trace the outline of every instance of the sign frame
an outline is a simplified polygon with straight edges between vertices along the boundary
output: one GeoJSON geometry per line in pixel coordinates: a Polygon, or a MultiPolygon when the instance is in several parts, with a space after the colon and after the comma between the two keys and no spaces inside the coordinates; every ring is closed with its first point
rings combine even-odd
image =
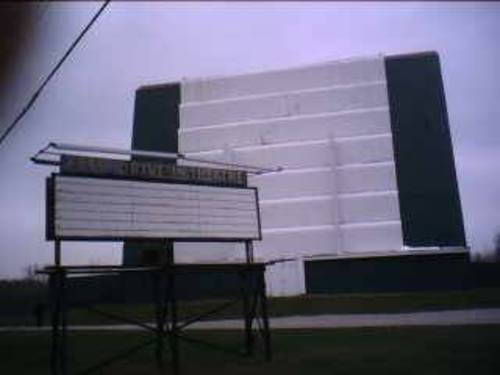
{"type": "Polygon", "coordinates": [[[207,186],[214,187],[214,184],[205,184],[201,183],[195,184],[188,184],[176,181],[172,181],[154,180],[142,178],[135,178],[123,176],[102,176],[75,174],[52,173],[52,175],[46,179],[46,240],[51,241],[79,241],[102,242],[117,242],[130,240],[135,241],[166,240],[176,242],[228,242],[243,243],[255,240],[262,240],[262,230],[258,190],[256,187],[246,187],[218,186],[227,189],[236,189],[240,190],[245,189],[254,191],[255,197],[255,203],[258,237],[242,238],[231,237],[227,238],[221,237],[164,237],[110,236],[60,236],[56,235],[55,226],[55,216],[56,194],[55,190],[56,186],[55,179],[59,176],[70,178],[88,178],[105,181],[114,180],[122,180],[136,182],[144,182],[153,184],[164,183],[188,186],[207,186]]]}

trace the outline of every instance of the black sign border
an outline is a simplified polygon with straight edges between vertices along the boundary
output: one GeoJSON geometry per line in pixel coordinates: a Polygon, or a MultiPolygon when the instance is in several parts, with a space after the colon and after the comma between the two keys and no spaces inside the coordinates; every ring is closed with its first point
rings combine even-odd
{"type": "Polygon", "coordinates": [[[262,240],[262,231],[260,209],[258,190],[256,187],[236,187],[224,185],[218,185],[198,183],[185,183],[177,181],[170,182],[163,180],[135,178],[124,176],[114,176],[110,177],[79,174],[70,174],[52,173],[51,177],[47,177],[46,188],[46,239],[49,241],[75,241],[98,242],[119,242],[128,240],[137,241],[166,240],[176,242],[229,242],[242,243],[257,240],[262,240]],[[100,180],[121,180],[152,183],[165,183],[190,186],[204,186],[219,187],[227,189],[246,189],[254,191],[257,216],[258,236],[249,238],[234,238],[190,237],[174,238],[150,237],[130,237],[92,236],[88,237],[84,236],[57,236],[55,232],[55,179],[59,176],[73,178],[88,178],[100,180]]]}

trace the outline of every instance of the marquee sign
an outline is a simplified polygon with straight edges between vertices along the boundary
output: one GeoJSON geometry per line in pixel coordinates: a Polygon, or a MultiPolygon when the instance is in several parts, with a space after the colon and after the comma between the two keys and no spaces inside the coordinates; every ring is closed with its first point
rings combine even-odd
{"type": "Polygon", "coordinates": [[[246,172],[238,170],[232,170],[200,167],[188,166],[180,166],[173,163],[163,163],[156,161],[152,162],[148,161],[129,161],[91,157],[87,157],[68,155],[61,155],[60,170],[63,175],[79,175],[118,178],[119,177],[182,183],[239,187],[245,187],[247,184],[247,177],[246,172]]]}
{"type": "Polygon", "coordinates": [[[47,198],[47,240],[113,240],[162,238],[171,240],[234,241],[256,240],[261,238],[260,221],[256,188],[219,187],[203,185],[192,185],[176,183],[155,182],[133,179],[117,179],[62,175],[56,174],[48,179],[47,198]]]}

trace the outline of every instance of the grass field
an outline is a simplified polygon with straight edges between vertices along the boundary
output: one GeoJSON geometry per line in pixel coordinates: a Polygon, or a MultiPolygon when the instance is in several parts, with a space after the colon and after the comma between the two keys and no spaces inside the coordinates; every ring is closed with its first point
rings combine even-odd
{"type": "MultiPolygon", "coordinates": [[[[500,288],[484,288],[472,290],[437,292],[392,293],[382,294],[354,294],[292,297],[288,298],[269,298],[269,312],[271,316],[332,314],[355,313],[399,313],[403,312],[490,307],[500,307],[500,288]]],[[[46,292],[45,285],[32,283],[0,283],[0,326],[11,325],[33,325],[35,321],[34,316],[34,305],[36,301],[40,301],[46,292]]],[[[117,304],[98,306],[107,311],[125,315],[140,321],[151,322],[154,316],[153,305],[137,305],[117,304]]],[[[69,320],[71,324],[96,324],[103,323],[108,324],[112,322],[108,319],[89,313],[83,309],[71,309],[69,320]]],[[[180,303],[180,311],[181,317],[192,316],[216,305],[221,301],[188,301],[180,303]]],[[[236,305],[218,314],[217,318],[232,318],[241,316],[241,305],[236,305]]],[[[45,315],[45,323],[47,323],[48,311],[45,315]]]]}
{"type": "MultiPolygon", "coordinates": [[[[181,344],[181,354],[182,374],[257,374],[261,375],[296,374],[317,375],[328,374],[424,374],[428,375],[463,374],[496,374],[500,368],[500,326],[459,326],[455,327],[424,327],[279,331],[273,332],[274,359],[270,364],[260,359],[246,359],[184,343],[181,344]]],[[[49,335],[40,333],[5,333],[0,336],[0,374],[48,374],[49,354],[49,335]]],[[[150,337],[139,333],[89,333],[70,333],[70,374],[112,354],[114,350],[120,350],[150,337]]],[[[136,354],[103,370],[98,374],[155,374],[153,347],[147,347],[136,354]]],[[[241,334],[236,332],[198,332],[189,334],[222,345],[237,348],[241,346],[241,334]]]]}

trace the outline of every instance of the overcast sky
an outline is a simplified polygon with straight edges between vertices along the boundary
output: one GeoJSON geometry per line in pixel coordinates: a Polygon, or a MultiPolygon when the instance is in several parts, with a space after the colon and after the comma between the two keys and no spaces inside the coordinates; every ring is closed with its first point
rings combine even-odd
{"type": "MultiPolygon", "coordinates": [[[[500,42],[500,4],[428,3],[305,3],[141,3],[118,2],[111,4],[47,87],[32,110],[0,147],[0,277],[20,277],[28,264],[48,264],[52,259],[52,245],[44,241],[44,180],[52,168],[31,165],[29,157],[51,141],[129,148],[130,144],[135,89],[142,85],[178,81],[184,77],[227,75],[281,68],[351,57],[380,54],[397,54],[436,49],[440,55],[468,242],[475,252],[491,250],[493,234],[500,229],[500,42]]],[[[8,124],[100,6],[99,2],[47,3],[38,7],[34,25],[36,38],[21,40],[23,56],[12,69],[9,82],[1,88],[0,107],[0,130],[8,124]]],[[[121,261],[121,247],[116,244],[99,244],[90,247],[79,242],[63,246],[63,261],[67,263],[105,263],[121,261]]]]}

